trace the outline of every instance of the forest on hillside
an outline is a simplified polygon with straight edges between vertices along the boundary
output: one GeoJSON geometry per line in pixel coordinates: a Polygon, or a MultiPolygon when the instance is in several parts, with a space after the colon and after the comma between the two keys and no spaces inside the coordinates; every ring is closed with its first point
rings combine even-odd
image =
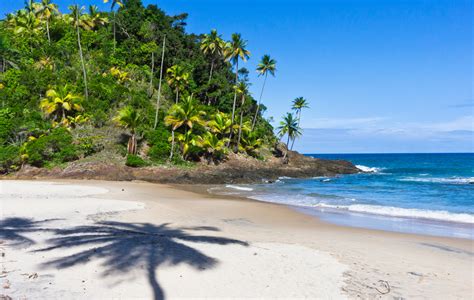
{"type": "Polygon", "coordinates": [[[67,162],[105,153],[105,158],[121,157],[129,166],[141,166],[166,163],[181,164],[197,161],[217,163],[231,153],[263,159],[271,154],[279,137],[286,136],[285,141],[289,148],[301,132],[299,125],[301,110],[307,106],[307,101],[301,97],[292,101],[295,114],[289,113],[284,118],[276,136],[268,120],[262,117],[267,107],[261,103],[266,81],[276,74],[276,61],[268,55],[263,56],[256,70],[248,70],[241,65],[251,56],[245,38],[236,32],[226,41],[215,29],[204,35],[187,34],[185,30],[187,14],[170,16],[154,5],[144,6],[140,0],[105,0],[110,6],[110,11],[99,11],[96,6],[84,7],[73,5],[66,11],[60,11],[57,5],[49,0],[36,1],[27,0],[23,9],[8,14],[0,23],[0,172],[5,173],[17,170],[25,164],[41,167],[59,166],[67,162]],[[262,90],[257,100],[249,92],[249,72],[256,72],[260,75],[262,90]]]}

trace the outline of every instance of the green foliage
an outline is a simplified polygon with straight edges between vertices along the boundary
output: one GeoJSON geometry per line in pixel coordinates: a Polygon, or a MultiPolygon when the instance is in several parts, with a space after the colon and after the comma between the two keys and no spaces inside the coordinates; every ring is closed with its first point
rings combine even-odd
{"type": "Polygon", "coordinates": [[[1,109],[0,112],[0,145],[2,145],[6,144],[8,140],[11,135],[15,125],[14,123],[12,110],[8,108],[5,109],[1,109]]]}
{"type": "Polygon", "coordinates": [[[4,174],[13,171],[17,170],[19,168],[20,164],[19,148],[15,146],[9,145],[7,146],[0,146],[0,174],[4,174]]]}
{"type": "Polygon", "coordinates": [[[169,157],[171,148],[169,142],[170,134],[168,130],[162,125],[157,127],[157,129],[148,131],[145,135],[145,137],[148,142],[150,146],[148,153],[148,157],[152,160],[158,162],[163,162],[169,157]]]}
{"type": "Polygon", "coordinates": [[[41,136],[28,142],[25,147],[25,157],[28,163],[34,166],[41,167],[45,165],[49,161],[56,163],[61,163],[74,160],[78,158],[78,152],[76,147],[73,143],[73,137],[67,129],[60,127],[52,130],[50,134],[44,135],[41,136]]]}
{"type": "Polygon", "coordinates": [[[126,165],[130,167],[143,167],[147,165],[147,163],[140,157],[136,155],[130,154],[128,154],[126,158],[126,165]]]}

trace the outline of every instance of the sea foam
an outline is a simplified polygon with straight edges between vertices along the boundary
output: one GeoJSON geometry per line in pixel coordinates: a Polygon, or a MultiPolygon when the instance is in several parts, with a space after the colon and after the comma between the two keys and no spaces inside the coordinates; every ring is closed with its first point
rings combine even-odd
{"type": "Polygon", "coordinates": [[[253,188],[239,186],[233,185],[226,185],[227,188],[236,189],[234,190],[249,191],[253,191],[253,188]]]}
{"type": "Polygon", "coordinates": [[[333,205],[321,203],[314,206],[317,206],[315,207],[340,209],[354,212],[374,214],[394,217],[417,218],[429,219],[441,221],[456,222],[474,224],[474,215],[465,213],[455,213],[439,210],[432,210],[412,209],[395,207],[372,205],[357,204],[351,205],[333,205]]]}
{"type": "Polygon", "coordinates": [[[424,178],[416,177],[406,177],[398,179],[399,181],[414,182],[436,183],[453,184],[474,184],[474,177],[452,177],[438,178],[422,177],[424,178]]]}
{"type": "Polygon", "coordinates": [[[356,169],[357,168],[363,172],[376,173],[382,170],[382,168],[372,167],[370,167],[362,165],[356,165],[356,169]]]}

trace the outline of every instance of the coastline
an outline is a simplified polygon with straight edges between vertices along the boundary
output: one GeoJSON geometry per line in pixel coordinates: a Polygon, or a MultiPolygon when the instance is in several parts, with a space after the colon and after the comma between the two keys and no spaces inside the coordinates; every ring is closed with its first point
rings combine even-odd
{"type": "MultiPolygon", "coordinates": [[[[390,287],[389,296],[411,298],[422,297],[434,299],[453,298],[471,298],[473,294],[471,282],[473,265],[473,241],[461,239],[381,231],[335,225],[297,211],[284,205],[242,198],[208,194],[203,186],[177,185],[163,185],[141,182],[115,182],[72,180],[53,180],[59,184],[71,184],[85,187],[106,188],[108,192],[93,197],[99,202],[105,199],[113,199],[123,201],[137,201],[144,204],[145,209],[127,210],[117,213],[100,215],[99,220],[115,219],[124,222],[136,222],[156,224],[166,223],[184,228],[196,226],[220,228],[213,235],[230,238],[248,243],[252,250],[263,248],[268,249],[268,260],[254,261],[254,257],[237,246],[223,246],[221,251],[211,246],[199,248],[220,257],[219,266],[195,276],[198,286],[213,283],[211,290],[201,290],[200,296],[261,296],[269,298],[283,292],[274,284],[282,280],[291,286],[290,291],[294,294],[282,294],[278,295],[310,297],[316,292],[328,289],[337,294],[324,294],[328,297],[371,298],[382,296],[387,282],[390,287]],[[220,272],[230,265],[242,272],[241,279],[236,273],[232,279],[242,283],[229,285],[220,272]],[[319,260],[323,269],[304,271],[305,263],[315,268],[319,260]],[[246,287],[249,273],[255,276],[255,285],[246,287]],[[268,282],[263,282],[270,272],[280,274],[268,282]],[[316,287],[311,285],[307,278],[321,283],[316,287]],[[277,254],[286,257],[283,261],[271,255],[277,254]],[[300,253],[307,261],[297,260],[300,253]],[[261,284],[269,284],[263,292],[261,284]],[[230,256],[222,254],[228,251],[230,256]]],[[[174,277],[176,270],[170,268],[160,282],[169,296],[188,296],[197,291],[195,282],[187,291],[174,290],[179,284],[174,277]]],[[[132,287],[129,292],[137,292],[136,285],[128,282],[132,287]]],[[[188,275],[191,271],[178,268],[179,272],[188,275]]],[[[93,288],[97,291],[102,287],[97,286],[93,288]]]]}

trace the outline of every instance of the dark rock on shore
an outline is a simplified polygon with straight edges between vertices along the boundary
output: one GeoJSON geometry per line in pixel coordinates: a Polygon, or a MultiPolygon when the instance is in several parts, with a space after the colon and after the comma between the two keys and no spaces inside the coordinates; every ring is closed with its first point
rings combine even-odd
{"type": "Polygon", "coordinates": [[[171,166],[162,166],[138,168],[132,168],[120,164],[105,162],[84,162],[78,161],[70,163],[66,168],[43,169],[26,166],[16,173],[8,177],[13,179],[32,179],[36,178],[51,179],[88,179],[120,181],[140,180],[159,183],[193,184],[217,184],[240,183],[260,183],[265,180],[274,181],[281,177],[306,178],[320,176],[333,176],[341,174],[352,174],[360,171],[349,161],[316,159],[302,155],[296,152],[290,151],[288,155],[288,163],[283,163],[281,157],[273,157],[265,161],[258,160],[237,155],[230,155],[227,161],[218,165],[209,165],[201,163],[191,168],[183,168],[171,166]]]}

